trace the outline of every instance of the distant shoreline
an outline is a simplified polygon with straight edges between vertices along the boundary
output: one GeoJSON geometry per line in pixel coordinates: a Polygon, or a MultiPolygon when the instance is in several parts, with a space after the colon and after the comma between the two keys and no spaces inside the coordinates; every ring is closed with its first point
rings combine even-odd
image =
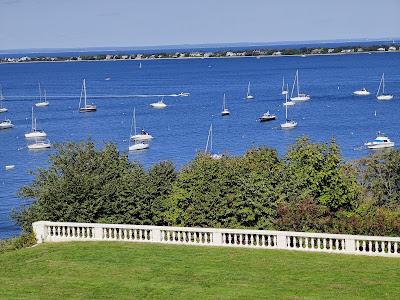
{"type": "Polygon", "coordinates": [[[322,56],[358,54],[387,53],[393,53],[400,52],[400,47],[395,45],[389,46],[376,45],[365,47],[350,47],[352,46],[329,48],[303,48],[297,49],[293,48],[283,49],[257,49],[235,50],[205,51],[191,51],[171,53],[160,52],[140,54],[106,54],[52,57],[46,56],[29,57],[25,56],[19,57],[8,57],[0,58],[0,64],[30,63],[47,62],[73,62],[118,61],[136,61],[140,62],[152,60],[192,59],[231,58],[258,58],[281,57],[287,57],[291,56],[296,57],[322,56]]]}

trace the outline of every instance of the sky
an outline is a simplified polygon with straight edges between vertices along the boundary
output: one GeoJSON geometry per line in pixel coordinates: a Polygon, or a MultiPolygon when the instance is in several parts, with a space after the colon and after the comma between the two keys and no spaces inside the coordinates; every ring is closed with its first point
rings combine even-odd
{"type": "Polygon", "coordinates": [[[380,38],[400,38],[400,0],[336,0],[332,1],[314,0],[287,0],[283,1],[265,0],[132,0],[0,0],[0,50],[10,49],[112,47],[128,47],[168,45],[224,43],[253,42],[258,43],[292,41],[380,38]]]}

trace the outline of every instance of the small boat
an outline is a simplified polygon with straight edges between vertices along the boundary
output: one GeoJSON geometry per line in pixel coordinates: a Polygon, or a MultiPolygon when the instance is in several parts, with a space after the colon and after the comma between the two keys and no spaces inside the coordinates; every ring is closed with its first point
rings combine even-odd
{"type": "Polygon", "coordinates": [[[271,121],[276,119],[276,115],[270,114],[270,112],[268,111],[262,115],[259,119],[260,123],[261,122],[271,121]]]}
{"type": "Polygon", "coordinates": [[[5,168],[5,170],[11,170],[15,168],[15,165],[6,165],[5,168]]]}
{"type": "Polygon", "coordinates": [[[250,81],[248,84],[246,96],[245,98],[249,100],[252,99],[254,99],[254,97],[255,96],[251,95],[250,88],[250,81]]]}
{"type": "Polygon", "coordinates": [[[134,109],[133,115],[131,128],[129,144],[128,149],[130,151],[135,151],[147,149],[149,148],[149,144],[142,140],[133,140],[134,143],[131,146],[132,132],[134,126],[135,128],[135,111],[134,109]]]}
{"type": "Polygon", "coordinates": [[[207,141],[205,149],[205,154],[210,156],[213,159],[218,159],[222,158],[222,155],[218,154],[214,154],[212,153],[213,143],[213,132],[212,125],[211,123],[209,130],[207,141]]]}
{"type": "Polygon", "coordinates": [[[39,102],[35,103],[35,106],[38,107],[47,107],[49,104],[48,100],[47,102],[47,98],[46,89],[44,92],[44,100],[42,100],[42,92],[40,82],[39,83],[39,102]]]}
{"type": "Polygon", "coordinates": [[[152,135],[147,132],[143,130],[138,134],[137,135],[136,126],[136,116],[135,109],[134,107],[133,118],[133,123],[134,133],[135,134],[131,135],[130,139],[134,141],[147,141],[153,139],[152,135]]]}
{"type": "Polygon", "coordinates": [[[385,85],[384,74],[383,72],[381,79],[378,90],[376,94],[376,98],[379,100],[392,100],[394,96],[390,94],[386,94],[385,91],[385,85]],[[382,86],[382,90],[381,88],[382,86]]]}
{"type": "Polygon", "coordinates": [[[104,79],[107,81],[111,80],[111,77],[108,77],[104,79]]]}
{"type": "Polygon", "coordinates": [[[79,104],[79,112],[95,112],[97,109],[96,105],[92,104],[87,104],[87,97],[86,86],[86,82],[84,78],[83,81],[81,93],[79,104]],[[81,108],[82,99],[83,97],[83,104],[84,104],[81,108]]]}
{"type": "MultiPolygon", "coordinates": [[[[285,123],[280,124],[281,128],[284,129],[291,129],[296,127],[297,126],[297,122],[293,120],[289,120],[288,117],[288,105],[285,105],[285,123]]],[[[286,102],[287,100],[288,96],[286,93],[286,102]]]]}
{"type": "Polygon", "coordinates": [[[366,88],[362,88],[361,90],[357,90],[353,92],[353,95],[356,96],[366,96],[370,95],[370,94],[369,90],[368,92],[366,88]]]}
{"type": "Polygon", "coordinates": [[[7,112],[8,110],[7,108],[3,107],[2,103],[5,98],[4,97],[2,91],[2,87],[0,84],[0,113],[7,112]]]}
{"type": "Polygon", "coordinates": [[[150,106],[152,106],[154,108],[158,109],[162,109],[168,106],[163,102],[163,96],[162,99],[160,101],[153,103],[150,104],[150,106]]]}
{"type": "Polygon", "coordinates": [[[282,87],[281,90],[281,94],[284,95],[288,94],[288,88],[286,84],[286,90],[285,87],[285,79],[283,75],[282,87]]]}
{"type": "Polygon", "coordinates": [[[293,84],[291,93],[290,100],[299,102],[306,101],[310,100],[310,96],[304,93],[300,93],[299,78],[299,73],[297,68],[293,84]],[[295,85],[297,88],[297,96],[294,96],[295,85]]]}
{"type": "Polygon", "coordinates": [[[43,138],[47,136],[47,134],[42,130],[38,130],[37,128],[37,124],[36,119],[34,116],[34,109],[32,106],[32,113],[31,117],[32,121],[31,124],[31,132],[27,133],[25,133],[25,138],[29,138],[27,139],[34,138],[43,138]]]}
{"type": "Polygon", "coordinates": [[[184,97],[190,96],[190,93],[186,92],[181,92],[177,95],[179,96],[184,97]]]}
{"type": "MultiPolygon", "coordinates": [[[[294,101],[288,101],[288,93],[284,94],[285,96],[285,102],[282,104],[285,106],[292,106],[296,104],[294,101]]],[[[287,83],[286,91],[288,91],[288,85],[287,83]]]]}
{"type": "Polygon", "coordinates": [[[225,94],[224,92],[223,99],[223,109],[221,113],[222,116],[227,116],[231,113],[230,112],[227,107],[226,104],[226,99],[225,94]]]}
{"type": "Polygon", "coordinates": [[[378,149],[389,148],[394,147],[395,143],[390,140],[387,136],[382,133],[378,132],[377,136],[374,141],[365,143],[364,145],[369,149],[378,149]]]}
{"type": "Polygon", "coordinates": [[[13,128],[14,126],[11,121],[12,120],[6,119],[4,121],[0,122],[0,129],[6,129],[13,128]]]}
{"type": "Polygon", "coordinates": [[[31,150],[39,150],[51,148],[51,144],[48,140],[46,141],[38,141],[36,138],[35,143],[31,144],[28,145],[28,149],[31,150]]]}

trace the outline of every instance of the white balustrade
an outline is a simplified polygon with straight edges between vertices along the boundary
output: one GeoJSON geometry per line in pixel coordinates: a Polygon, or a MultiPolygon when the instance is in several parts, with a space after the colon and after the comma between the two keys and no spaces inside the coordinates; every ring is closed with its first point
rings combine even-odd
{"type": "Polygon", "coordinates": [[[41,221],[33,223],[35,235],[38,243],[49,242],[82,241],[117,241],[196,245],[268,249],[278,249],[302,251],[351,254],[400,257],[400,237],[385,237],[316,233],[258,230],[211,228],[173,227],[165,226],[134,225],[116,224],[75,223],[41,221]]]}

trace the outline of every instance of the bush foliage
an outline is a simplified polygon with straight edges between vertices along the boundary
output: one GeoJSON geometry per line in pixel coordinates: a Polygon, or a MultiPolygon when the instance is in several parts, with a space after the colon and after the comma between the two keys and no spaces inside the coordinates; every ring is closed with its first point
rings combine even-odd
{"type": "Polygon", "coordinates": [[[292,146],[284,157],[279,157],[275,150],[267,148],[250,149],[242,157],[224,156],[220,159],[215,159],[208,155],[199,154],[178,172],[171,162],[159,162],[146,171],[139,163],[129,161],[127,155],[119,153],[115,145],[109,144],[97,151],[93,142],[61,144],[57,146],[57,153],[50,157],[50,167],[36,171],[34,182],[19,191],[21,197],[33,199],[31,204],[14,213],[15,221],[26,231],[30,232],[32,222],[39,220],[80,222],[98,222],[188,226],[246,228],[305,231],[317,231],[355,234],[400,235],[400,151],[396,150],[374,154],[354,162],[344,162],[341,157],[340,150],[334,140],[327,144],[312,143],[303,136],[292,146]]]}

